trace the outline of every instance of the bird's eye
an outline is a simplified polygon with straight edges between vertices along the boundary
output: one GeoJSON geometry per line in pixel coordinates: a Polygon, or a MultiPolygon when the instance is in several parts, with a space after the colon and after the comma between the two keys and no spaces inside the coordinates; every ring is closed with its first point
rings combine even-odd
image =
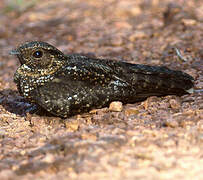
{"type": "Polygon", "coordinates": [[[41,58],[43,56],[43,52],[38,50],[37,52],[36,50],[33,54],[34,57],[37,58],[41,58]]]}

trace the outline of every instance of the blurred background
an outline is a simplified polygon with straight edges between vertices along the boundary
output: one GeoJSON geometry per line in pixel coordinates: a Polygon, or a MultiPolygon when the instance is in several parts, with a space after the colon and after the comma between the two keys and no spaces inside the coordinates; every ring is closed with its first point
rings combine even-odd
{"type": "Polygon", "coordinates": [[[25,179],[37,179],[41,177],[45,179],[59,179],[67,177],[74,179],[178,179],[202,179],[203,156],[202,152],[203,142],[203,125],[202,118],[203,100],[201,94],[194,94],[181,100],[176,97],[153,98],[141,103],[128,106],[121,112],[102,112],[87,116],[70,118],[67,122],[55,117],[51,121],[48,117],[32,116],[25,117],[25,109],[31,105],[25,103],[19,95],[13,82],[13,75],[19,64],[16,58],[9,55],[9,51],[24,42],[37,40],[49,42],[65,53],[81,53],[86,55],[125,61],[133,63],[138,63],[154,65],[162,65],[187,72],[195,78],[195,89],[203,89],[203,10],[203,0],[69,0],[0,0],[0,153],[0,179],[17,179],[16,174],[24,175],[25,179]]]}

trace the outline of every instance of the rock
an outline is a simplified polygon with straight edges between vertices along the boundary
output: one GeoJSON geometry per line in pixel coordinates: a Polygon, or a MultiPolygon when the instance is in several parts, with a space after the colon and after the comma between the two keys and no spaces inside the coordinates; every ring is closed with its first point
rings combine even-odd
{"type": "Polygon", "coordinates": [[[125,115],[127,116],[139,114],[139,110],[136,108],[130,108],[125,110],[125,115]]]}
{"type": "Polygon", "coordinates": [[[193,19],[182,19],[182,23],[186,26],[193,26],[197,24],[197,21],[193,19]]]}
{"type": "Polygon", "coordinates": [[[140,31],[136,31],[134,34],[130,35],[129,39],[132,43],[133,42],[137,39],[142,39],[147,37],[148,36],[144,33],[146,32],[140,31]]]}
{"type": "Polygon", "coordinates": [[[66,128],[70,131],[77,131],[79,128],[79,124],[78,120],[70,120],[66,122],[65,123],[66,128]]]}
{"type": "Polygon", "coordinates": [[[176,110],[180,108],[181,106],[181,104],[179,100],[177,99],[172,99],[169,101],[171,108],[176,110]]]}
{"type": "Polygon", "coordinates": [[[81,136],[83,140],[89,140],[96,141],[97,139],[97,138],[96,134],[88,133],[83,133],[81,136]]]}
{"type": "Polygon", "coordinates": [[[116,101],[114,102],[113,102],[109,105],[109,109],[110,111],[121,112],[123,108],[122,102],[116,101]]]}
{"type": "Polygon", "coordinates": [[[179,126],[179,123],[175,120],[165,120],[167,121],[163,122],[163,124],[165,127],[169,127],[174,128],[179,126]]]}

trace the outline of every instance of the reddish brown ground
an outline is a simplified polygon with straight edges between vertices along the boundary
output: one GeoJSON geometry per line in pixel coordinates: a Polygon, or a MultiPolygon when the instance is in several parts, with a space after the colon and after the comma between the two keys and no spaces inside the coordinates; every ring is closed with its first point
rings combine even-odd
{"type": "Polygon", "coordinates": [[[108,108],[101,109],[87,114],[80,115],[67,119],[29,114],[25,115],[25,110],[32,106],[24,101],[19,95],[13,80],[13,75],[19,64],[15,58],[8,55],[9,50],[26,41],[35,40],[47,41],[67,53],[83,53],[105,58],[122,59],[132,63],[141,63],[155,65],[163,65],[175,69],[182,70],[192,75],[195,79],[195,88],[201,91],[203,87],[203,4],[201,0],[178,0],[174,1],[166,0],[84,0],[47,0],[23,1],[16,4],[15,1],[1,0],[0,5],[0,127],[0,179],[78,179],[82,180],[127,179],[203,179],[203,98],[201,92],[181,97],[169,96],[160,98],[152,97],[143,102],[123,106],[122,112],[110,112],[108,108]],[[186,61],[180,60],[173,48],[178,48],[186,61]]]}

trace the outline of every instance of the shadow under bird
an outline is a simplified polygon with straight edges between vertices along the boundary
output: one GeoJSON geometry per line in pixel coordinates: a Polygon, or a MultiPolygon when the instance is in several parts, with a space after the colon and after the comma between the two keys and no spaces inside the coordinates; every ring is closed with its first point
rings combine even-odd
{"type": "Polygon", "coordinates": [[[56,116],[65,117],[71,116],[78,113],[87,112],[94,108],[101,108],[107,106],[113,101],[120,101],[124,103],[132,103],[143,100],[150,96],[179,95],[183,95],[192,92],[194,79],[189,75],[183,72],[171,70],[165,67],[143,65],[139,64],[134,64],[106,59],[101,59],[91,58],[81,55],[65,55],[59,50],[53,46],[45,42],[32,41],[19,46],[16,50],[11,51],[11,54],[17,55],[21,65],[16,71],[14,77],[14,81],[17,85],[19,93],[29,101],[36,104],[56,116]]]}

